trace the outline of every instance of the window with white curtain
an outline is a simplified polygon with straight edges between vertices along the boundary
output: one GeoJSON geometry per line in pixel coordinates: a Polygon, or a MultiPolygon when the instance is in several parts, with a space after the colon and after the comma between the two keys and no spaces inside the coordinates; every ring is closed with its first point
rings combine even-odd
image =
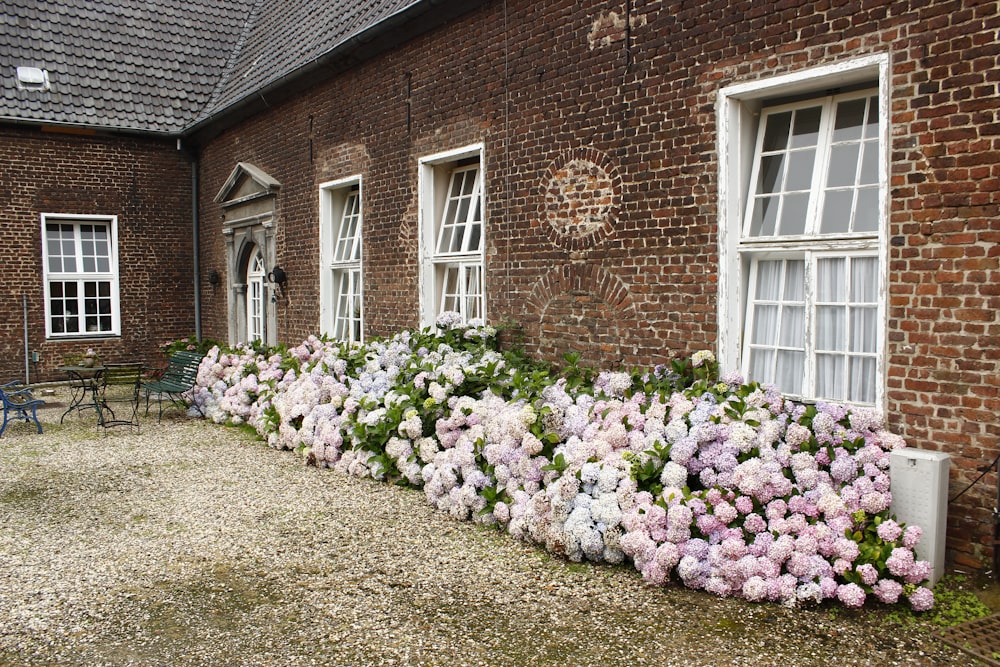
{"type": "Polygon", "coordinates": [[[118,335],[120,330],[117,242],[117,218],[113,216],[98,216],[42,214],[44,287],[46,311],[46,335],[52,338],[118,335]]]}
{"type": "Polygon", "coordinates": [[[421,191],[422,323],[429,326],[442,312],[451,311],[459,313],[465,321],[485,318],[484,261],[484,209],[481,146],[475,146],[421,160],[421,191]]]}
{"type": "Polygon", "coordinates": [[[321,186],[320,194],[321,294],[321,327],[324,333],[340,341],[359,342],[363,341],[362,224],[361,195],[360,177],[353,177],[344,181],[328,183],[321,186]]]}
{"type": "Polygon", "coordinates": [[[775,384],[785,393],[798,398],[875,404],[880,376],[882,334],[880,230],[884,179],[880,177],[880,153],[883,147],[877,90],[867,89],[761,107],[738,243],[739,259],[746,272],[741,359],[744,374],[749,380],[775,384]]]}

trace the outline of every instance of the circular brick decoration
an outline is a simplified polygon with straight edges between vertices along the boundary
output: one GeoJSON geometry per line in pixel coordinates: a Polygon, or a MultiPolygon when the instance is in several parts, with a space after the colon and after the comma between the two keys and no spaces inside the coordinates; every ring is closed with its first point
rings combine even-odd
{"type": "Polygon", "coordinates": [[[608,157],[596,149],[578,149],[560,157],[550,165],[543,180],[542,190],[544,199],[540,216],[549,224],[549,237],[555,243],[573,250],[590,247],[600,242],[613,231],[620,207],[621,189],[621,180],[608,157]]]}

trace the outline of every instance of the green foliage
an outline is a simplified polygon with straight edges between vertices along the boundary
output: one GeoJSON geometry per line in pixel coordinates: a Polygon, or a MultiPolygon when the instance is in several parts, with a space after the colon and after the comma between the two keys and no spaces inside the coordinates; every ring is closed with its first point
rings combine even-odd
{"type": "Polygon", "coordinates": [[[191,336],[173,341],[168,342],[160,345],[160,349],[168,359],[174,353],[178,351],[195,351],[206,355],[213,347],[218,346],[225,349],[225,344],[210,338],[203,338],[199,341],[196,336],[192,335],[191,336]]]}
{"type": "Polygon", "coordinates": [[[499,490],[494,486],[485,486],[480,493],[486,501],[486,507],[480,511],[481,515],[492,513],[497,502],[503,502],[508,503],[510,500],[505,490],[499,490]]]}
{"type": "Polygon", "coordinates": [[[592,387],[593,381],[597,374],[593,368],[580,365],[580,357],[579,353],[567,353],[562,356],[566,363],[561,370],[561,375],[566,381],[566,389],[569,391],[585,391],[592,387]]]}
{"type": "Polygon", "coordinates": [[[637,491],[647,491],[652,494],[654,498],[659,498],[663,490],[663,486],[660,479],[664,466],[669,459],[670,445],[663,445],[657,440],[652,448],[640,454],[625,452],[622,457],[631,463],[631,476],[637,483],[637,491]]]}
{"type": "Polygon", "coordinates": [[[563,454],[559,453],[553,458],[551,463],[543,466],[542,471],[554,471],[561,475],[567,469],[568,465],[563,454]]]}
{"type": "Polygon", "coordinates": [[[935,598],[935,605],[927,614],[931,623],[943,627],[949,627],[991,615],[992,611],[970,588],[970,583],[966,577],[960,574],[951,574],[942,578],[934,588],[935,598]]]}

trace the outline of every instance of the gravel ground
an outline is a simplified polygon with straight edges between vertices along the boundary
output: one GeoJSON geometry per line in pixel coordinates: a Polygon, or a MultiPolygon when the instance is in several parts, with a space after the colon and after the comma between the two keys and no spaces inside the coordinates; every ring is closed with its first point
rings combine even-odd
{"type": "Polygon", "coordinates": [[[26,423],[12,426],[0,441],[0,665],[659,665],[754,665],[966,665],[967,658],[935,640],[925,623],[898,625],[891,610],[830,607],[802,610],[718,598],[679,587],[649,588],[632,568],[570,564],[500,533],[453,520],[431,509],[421,493],[305,466],[295,454],[270,450],[245,433],[174,415],[142,422],[142,434],[97,432],[91,413],[70,417],[59,426],[58,394],[41,413],[46,434],[38,435],[26,423]]]}

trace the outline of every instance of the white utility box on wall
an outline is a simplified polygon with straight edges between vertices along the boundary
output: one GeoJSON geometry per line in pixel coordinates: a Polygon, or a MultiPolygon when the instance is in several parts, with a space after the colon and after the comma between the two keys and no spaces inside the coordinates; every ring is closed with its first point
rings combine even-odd
{"type": "Polygon", "coordinates": [[[929,583],[934,584],[943,576],[944,570],[950,455],[941,452],[907,448],[902,448],[890,452],[891,505],[889,510],[896,516],[898,521],[907,525],[919,525],[922,529],[923,535],[915,550],[918,559],[929,561],[932,567],[929,583]]]}

